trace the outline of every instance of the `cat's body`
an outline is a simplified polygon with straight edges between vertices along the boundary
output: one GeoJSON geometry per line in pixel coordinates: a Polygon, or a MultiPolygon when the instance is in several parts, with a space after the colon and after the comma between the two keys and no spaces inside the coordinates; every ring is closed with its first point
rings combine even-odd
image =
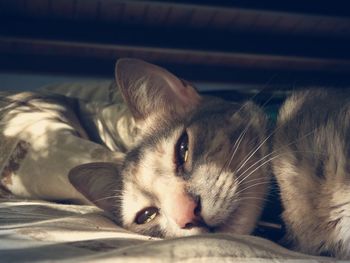
{"type": "Polygon", "coordinates": [[[328,91],[317,89],[312,90],[296,92],[287,100],[281,109],[278,119],[274,141],[274,152],[277,157],[273,162],[273,169],[280,187],[280,191],[284,209],[283,217],[288,231],[288,238],[296,249],[306,253],[330,255],[350,259],[350,110],[350,97],[348,92],[334,90],[328,91]]]}
{"type": "Polygon", "coordinates": [[[179,236],[208,232],[219,232],[249,234],[253,229],[261,211],[269,179],[267,156],[266,119],[264,113],[251,102],[236,104],[217,99],[200,96],[192,86],[159,67],[137,60],[125,59],[118,62],[116,70],[117,88],[114,84],[107,89],[106,102],[86,101],[91,95],[79,97],[78,102],[67,97],[75,97],[75,91],[66,90],[64,97],[23,93],[9,96],[2,96],[2,120],[1,139],[2,148],[1,170],[2,188],[19,197],[53,200],[72,200],[83,203],[93,203],[111,214],[118,223],[130,230],[148,235],[164,237],[179,236]]]}

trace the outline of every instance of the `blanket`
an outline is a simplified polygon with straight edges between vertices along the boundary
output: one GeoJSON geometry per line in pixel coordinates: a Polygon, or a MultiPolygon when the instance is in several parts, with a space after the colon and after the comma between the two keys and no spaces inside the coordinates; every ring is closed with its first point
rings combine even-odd
{"type": "Polygon", "coordinates": [[[60,204],[41,201],[33,201],[0,199],[0,262],[7,262],[138,262],[250,262],[337,262],[331,258],[309,256],[287,250],[268,240],[252,236],[244,236],[220,234],[211,234],[162,240],[148,237],[129,232],[115,225],[104,213],[94,206],[60,204]]]}

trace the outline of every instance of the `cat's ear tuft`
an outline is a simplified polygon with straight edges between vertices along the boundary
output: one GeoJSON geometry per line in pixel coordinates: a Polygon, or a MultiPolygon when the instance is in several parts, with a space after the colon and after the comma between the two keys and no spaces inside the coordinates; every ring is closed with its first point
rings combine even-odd
{"type": "Polygon", "coordinates": [[[98,207],[112,214],[116,214],[118,208],[117,204],[120,200],[119,194],[122,187],[122,182],[117,165],[113,163],[95,162],[97,163],[89,163],[80,165],[71,169],[68,175],[69,180],[72,185],[87,199],[98,207]]]}
{"type": "Polygon", "coordinates": [[[125,58],[117,60],[115,74],[117,83],[129,108],[136,120],[144,120],[155,114],[165,114],[169,116],[176,116],[188,113],[200,103],[201,98],[193,86],[186,82],[178,78],[171,73],[164,69],[155,65],[136,59],[125,58]]]}

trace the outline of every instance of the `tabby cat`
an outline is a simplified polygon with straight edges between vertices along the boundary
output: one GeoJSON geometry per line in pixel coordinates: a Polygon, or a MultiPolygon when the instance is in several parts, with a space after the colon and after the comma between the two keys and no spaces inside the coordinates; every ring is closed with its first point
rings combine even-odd
{"type": "Polygon", "coordinates": [[[251,101],[239,104],[200,95],[191,84],[178,78],[163,68],[135,59],[120,59],[116,65],[116,85],[111,85],[110,96],[121,95],[117,103],[105,105],[102,109],[92,102],[72,102],[70,96],[58,97],[32,93],[2,97],[11,102],[6,106],[2,120],[5,124],[1,139],[4,144],[14,138],[22,140],[19,149],[2,171],[2,184],[6,191],[21,197],[51,200],[67,199],[82,203],[93,203],[109,213],[117,223],[129,230],[146,235],[161,237],[183,236],[211,232],[249,234],[254,228],[261,211],[269,181],[269,160],[266,131],[267,119],[262,110],[251,101]]]}

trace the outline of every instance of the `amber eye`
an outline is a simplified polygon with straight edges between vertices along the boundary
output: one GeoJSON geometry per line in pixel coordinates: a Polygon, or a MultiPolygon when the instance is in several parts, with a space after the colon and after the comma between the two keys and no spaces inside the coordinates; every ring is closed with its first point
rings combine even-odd
{"type": "Polygon", "coordinates": [[[178,141],[175,148],[175,158],[177,166],[181,166],[187,161],[188,157],[188,135],[186,131],[181,135],[181,136],[178,141]]]}
{"type": "Polygon", "coordinates": [[[153,220],[159,213],[159,209],[155,207],[148,207],[138,212],[135,219],[135,223],[138,224],[145,224],[153,220]]]}

